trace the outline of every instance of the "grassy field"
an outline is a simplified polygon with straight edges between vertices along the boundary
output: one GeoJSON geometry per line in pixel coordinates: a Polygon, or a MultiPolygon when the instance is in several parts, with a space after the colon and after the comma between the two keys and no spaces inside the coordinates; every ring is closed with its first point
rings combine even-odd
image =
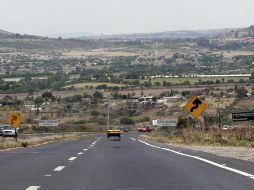
{"type": "MultiPolygon", "coordinates": [[[[163,78],[151,79],[152,83],[155,84],[157,82],[163,83],[163,81],[169,82],[173,84],[177,84],[182,83],[186,81],[190,82],[192,84],[196,84],[200,82],[213,81],[215,84],[218,79],[221,83],[222,82],[224,78],[224,82],[227,82],[229,80],[234,80],[235,82],[239,82],[242,78],[245,81],[249,80],[249,77],[212,77],[200,78],[196,78],[190,77],[192,78],[163,78]]],[[[140,82],[144,82],[149,80],[140,80],[140,82]]]]}
{"type": "Polygon", "coordinates": [[[224,146],[249,147],[253,148],[254,146],[254,130],[252,127],[248,126],[244,127],[243,126],[239,126],[229,130],[225,130],[217,128],[211,128],[210,130],[206,131],[199,129],[192,129],[192,128],[180,130],[175,136],[169,135],[165,132],[160,134],[159,133],[151,135],[141,135],[140,134],[139,139],[156,141],[164,143],[186,144],[189,145],[209,145],[224,146]]]}
{"type": "Polygon", "coordinates": [[[17,143],[15,139],[16,138],[2,138],[0,142],[0,149],[6,149],[24,147],[29,147],[33,146],[40,145],[51,142],[55,141],[66,140],[74,141],[75,140],[83,139],[87,136],[83,134],[74,133],[72,134],[67,134],[57,135],[42,137],[32,137],[28,139],[18,139],[17,143]]]}
{"type": "Polygon", "coordinates": [[[79,83],[71,85],[66,86],[63,88],[68,88],[72,86],[76,89],[79,89],[84,88],[89,86],[96,87],[100,85],[104,85],[104,84],[111,87],[117,86],[118,87],[125,86],[127,85],[119,84],[110,83],[94,82],[86,82],[84,83],[79,83]]]}
{"type": "Polygon", "coordinates": [[[73,57],[78,58],[86,56],[101,56],[110,57],[127,56],[134,56],[138,54],[136,53],[131,53],[122,51],[114,50],[110,51],[106,49],[98,49],[89,51],[85,50],[74,50],[66,52],[63,53],[63,56],[69,57],[73,57]]]}

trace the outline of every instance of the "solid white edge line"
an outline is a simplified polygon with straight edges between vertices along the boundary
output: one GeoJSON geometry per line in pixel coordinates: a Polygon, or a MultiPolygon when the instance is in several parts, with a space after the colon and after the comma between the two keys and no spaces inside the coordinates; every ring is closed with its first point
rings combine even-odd
{"type": "Polygon", "coordinates": [[[71,161],[75,160],[77,157],[71,157],[67,160],[71,161]]]}
{"type": "Polygon", "coordinates": [[[59,166],[57,167],[52,171],[59,172],[65,168],[65,166],[59,166]]]}
{"type": "Polygon", "coordinates": [[[25,189],[27,190],[37,190],[41,187],[39,186],[29,186],[29,187],[25,189]]]}
{"type": "Polygon", "coordinates": [[[164,150],[180,155],[187,157],[189,157],[209,164],[226,170],[242,175],[246,177],[248,177],[252,179],[254,179],[254,175],[248,173],[243,171],[228,167],[224,165],[220,164],[217,163],[200,157],[186,154],[170,149],[166,148],[162,148],[148,143],[140,140],[138,141],[149,146],[159,149],[164,150]]]}

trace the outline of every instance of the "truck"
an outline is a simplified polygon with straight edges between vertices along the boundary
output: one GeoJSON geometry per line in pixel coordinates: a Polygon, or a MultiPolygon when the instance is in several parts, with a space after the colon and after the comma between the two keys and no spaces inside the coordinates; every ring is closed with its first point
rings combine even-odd
{"type": "Polygon", "coordinates": [[[107,131],[107,138],[109,139],[111,137],[118,137],[120,141],[121,137],[121,130],[117,127],[110,127],[107,131]]]}

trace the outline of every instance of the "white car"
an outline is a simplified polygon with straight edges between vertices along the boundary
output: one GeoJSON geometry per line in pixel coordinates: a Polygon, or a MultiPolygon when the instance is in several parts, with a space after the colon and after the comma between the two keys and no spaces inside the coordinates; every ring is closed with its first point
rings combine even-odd
{"type": "Polygon", "coordinates": [[[10,125],[5,125],[1,127],[0,130],[1,130],[0,134],[4,137],[17,137],[18,135],[16,131],[15,133],[15,129],[10,125]]]}
{"type": "Polygon", "coordinates": [[[227,130],[232,128],[232,126],[228,125],[223,125],[222,129],[227,130]]]}

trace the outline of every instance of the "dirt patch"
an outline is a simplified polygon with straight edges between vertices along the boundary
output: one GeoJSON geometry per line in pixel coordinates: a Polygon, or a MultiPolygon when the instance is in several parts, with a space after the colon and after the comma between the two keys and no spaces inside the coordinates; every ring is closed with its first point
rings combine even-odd
{"type": "Polygon", "coordinates": [[[165,143],[172,148],[172,147],[179,148],[192,149],[190,150],[200,151],[213,154],[224,157],[228,157],[233,158],[254,162],[254,148],[236,147],[229,147],[211,146],[196,146],[182,145],[178,145],[169,143],[165,143]]]}
{"type": "Polygon", "coordinates": [[[101,56],[110,57],[127,56],[134,56],[138,54],[136,53],[122,51],[112,50],[111,51],[107,49],[97,49],[95,50],[88,51],[86,50],[76,50],[65,52],[64,51],[63,56],[69,57],[73,57],[78,58],[89,56],[101,56]]]}

